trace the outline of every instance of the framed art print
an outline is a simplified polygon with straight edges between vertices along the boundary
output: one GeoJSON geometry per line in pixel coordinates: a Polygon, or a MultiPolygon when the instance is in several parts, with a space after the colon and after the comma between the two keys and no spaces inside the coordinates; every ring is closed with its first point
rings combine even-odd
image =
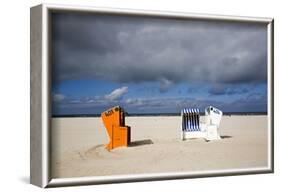
{"type": "Polygon", "coordinates": [[[47,187],[172,179],[264,173],[273,173],[273,19],[235,16],[227,16],[181,13],[55,5],[42,4],[31,8],[31,183],[41,187],[47,187]]]}

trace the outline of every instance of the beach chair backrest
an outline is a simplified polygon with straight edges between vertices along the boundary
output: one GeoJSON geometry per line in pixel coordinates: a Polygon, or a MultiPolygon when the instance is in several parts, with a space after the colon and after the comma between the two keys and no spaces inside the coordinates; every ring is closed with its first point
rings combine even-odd
{"type": "Polygon", "coordinates": [[[192,132],[196,131],[200,131],[200,112],[198,108],[186,108],[181,111],[182,121],[182,131],[192,132]]]}

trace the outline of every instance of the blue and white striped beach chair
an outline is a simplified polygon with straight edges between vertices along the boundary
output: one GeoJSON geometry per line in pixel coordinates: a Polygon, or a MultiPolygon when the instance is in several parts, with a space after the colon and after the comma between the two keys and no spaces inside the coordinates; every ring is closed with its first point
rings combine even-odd
{"type": "Polygon", "coordinates": [[[220,139],[220,137],[217,131],[221,120],[222,115],[221,111],[211,106],[210,106],[205,109],[205,123],[200,123],[200,112],[198,108],[186,108],[181,111],[182,124],[181,125],[181,136],[182,140],[196,138],[204,138],[207,140],[215,140],[220,139]]]}

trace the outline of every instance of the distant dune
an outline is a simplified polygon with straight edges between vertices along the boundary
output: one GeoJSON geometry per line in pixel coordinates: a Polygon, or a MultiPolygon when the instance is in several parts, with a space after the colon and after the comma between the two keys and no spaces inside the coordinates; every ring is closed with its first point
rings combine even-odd
{"type": "Polygon", "coordinates": [[[127,148],[124,147],[115,149],[109,152],[103,146],[108,143],[107,134],[100,117],[70,118],[52,118],[52,176],[56,178],[69,177],[114,175],[152,173],[181,172],[212,170],[263,167],[267,166],[267,137],[267,116],[236,116],[223,116],[221,125],[219,131],[223,139],[218,141],[205,142],[203,139],[198,139],[183,141],[180,140],[180,128],[181,120],[179,116],[166,116],[126,117],[126,124],[131,126],[131,146],[127,148]]]}

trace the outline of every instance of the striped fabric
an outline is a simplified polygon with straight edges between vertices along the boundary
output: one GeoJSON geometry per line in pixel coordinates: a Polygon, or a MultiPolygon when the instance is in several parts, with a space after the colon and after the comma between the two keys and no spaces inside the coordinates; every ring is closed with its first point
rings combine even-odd
{"type": "Polygon", "coordinates": [[[183,109],[181,115],[182,113],[182,130],[185,131],[191,132],[196,131],[200,131],[199,120],[200,116],[199,111],[199,109],[195,108],[185,108],[187,109],[183,109]]]}

